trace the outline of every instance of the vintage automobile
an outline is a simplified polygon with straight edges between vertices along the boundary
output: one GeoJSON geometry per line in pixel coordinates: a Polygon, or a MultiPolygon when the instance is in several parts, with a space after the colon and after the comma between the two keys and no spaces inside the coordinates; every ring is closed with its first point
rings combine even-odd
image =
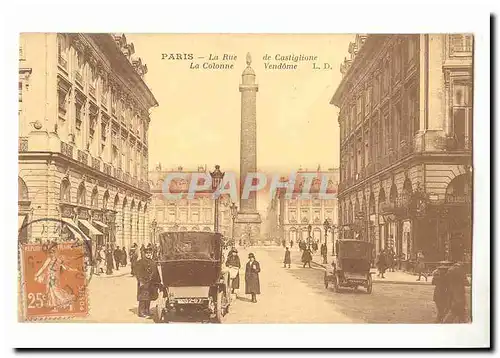
{"type": "Polygon", "coordinates": [[[192,317],[200,317],[200,321],[209,321],[217,323],[221,323],[224,317],[229,311],[231,297],[229,287],[229,273],[223,267],[223,256],[222,252],[223,242],[220,234],[207,232],[167,232],[160,235],[159,239],[160,245],[159,264],[161,268],[160,273],[164,290],[160,294],[154,318],[156,322],[170,322],[175,316],[186,314],[192,317]]]}
{"type": "Polygon", "coordinates": [[[331,267],[327,267],[325,271],[324,278],[325,289],[331,283],[335,292],[339,292],[339,287],[348,287],[356,289],[360,286],[364,287],[369,295],[372,293],[372,279],[370,270],[370,266],[372,253],[372,243],[360,240],[340,240],[336,242],[336,255],[331,267]]]}

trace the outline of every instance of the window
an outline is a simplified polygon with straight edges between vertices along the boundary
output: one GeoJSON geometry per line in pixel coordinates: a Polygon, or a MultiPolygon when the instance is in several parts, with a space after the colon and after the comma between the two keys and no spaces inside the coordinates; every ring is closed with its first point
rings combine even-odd
{"type": "Polygon", "coordinates": [[[473,96],[471,84],[466,82],[458,82],[453,84],[452,88],[453,90],[453,106],[452,110],[453,116],[452,122],[453,132],[456,142],[457,147],[460,149],[471,148],[472,132],[472,96],[473,96]]]}
{"type": "Polygon", "coordinates": [[[372,104],[372,88],[370,85],[365,91],[365,114],[366,114],[370,113],[372,104]]]}
{"type": "Polygon", "coordinates": [[[401,105],[402,104],[398,103],[394,105],[393,113],[394,117],[394,122],[395,126],[397,126],[394,131],[391,132],[395,135],[394,136],[393,141],[391,146],[394,150],[395,149],[399,147],[398,142],[402,141],[402,136],[403,134],[401,126],[402,124],[401,105]]]}
{"type": "Polygon", "coordinates": [[[419,112],[418,106],[419,106],[417,94],[417,89],[413,88],[408,92],[407,105],[407,109],[408,117],[410,122],[407,124],[411,126],[411,134],[415,134],[419,131],[420,127],[419,112]]]}
{"type": "Polygon", "coordinates": [[[321,221],[321,219],[320,210],[314,210],[314,222],[316,223],[320,223],[321,221]]]}
{"type": "Polygon", "coordinates": [[[77,51],[77,69],[75,73],[75,77],[76,81],[80,82],[80,84],[83,84],[84,78],[83,80],[84,62],[84,58],[83,53],[82,53],[79,51],[77,51]]]}
{"type": "Polygon", "coordinates": [[[23,85],[22,81],[19,81],[19,88],[18,101],[21,102],[22,102],[22,95],[23,89],[23,85]]]}
{"type": "Polygon", "coordinates": [[[80,101],[75,101],[75,125],[77,130],[81,130],[81,126],[83,117],[82,108],[83,110],[83,103],[79,102],[80,101]]]}
{"type": "Polygon", "coordinates": [[[383,157],[385,155],[384,142],[384,136],[383,129],[384,131],[383,124],[383,118],[378,124],[377,134],[378,138],[377,142],[378,142],[377,152],[377,156],[379,157],[383,157]]]}
{"type": "Polygon", "coordinates": [[[176,213],[175,209],[169,209],[168,212],[168,222],[170,223],[174,223],[176,219],[176,213]]]}
{"type": "Polygon", "coordinates": [[[453,55],[459,55],[463,54],[468,55],[472,53],[473,39],[472,35],[454,34],[455,35],[450,35],[449,39],[450,49],[450,53],[453,57],[453,55]]]}
{"type": "Polygon", "coordinates": [[[301,209],[301,222],[309,222],[310,220],[310,218],[309,209],[301,209]]]}
{"type": "Polygon", "coordinates": [[[362,139],[360,135],[357,139],[356,148],[356,173],[358,173],[361,171],[362,167],[362,154],[363,148],[362,139]]]}
{"type": "Polygon", "coordinates": [[[112,114],[115,115],[116,115],[117,99],[117,94],[114,92],[112,92],[111,95],[111,100],[112,114]]]}
{"type": "Polygon", "coordinates": [[[400,80],[402,64],[401,51],[401,50],[400,46],[396,46],[394,50],[393,59],[393,79],[395,83],[396,81],[400,80]]]}
{"type": "Polygon", "coordinates": [[[383,154],[387,156],[391,144],[390,142],[392,138],[391,133],[392,133],[391,128],[390,120],[390,116],[388,111],[386,111],[383,117],[384,121],[383,125],[384,123],[383,133],[382,133],[385,144],[383,148],[383,154]]]}
{"type": "Polygon", "coordinates": [[[91,206],[94,207],[98,207],[98,190],[95,188],[92,193],[91,200],[91,206]]]}
{"type": "Polygon", "coordinates": [[[79,187],[77,195],[77,204],[81,205],[85,205],[86,203],[86,192],[85,187],[82,183],[79,187]]]}
{"type": "Polygon", "coordinates": [[[384,66],[382,82],[382,90],[383,96],[387,95],[389,91],[390,75],[390,66],[388,61],[386,61],[384,66]]]}
{"type": "Polygon", "coordinates": [[[356,116],[356,106],[354,103],[351,107],[350,117],[349,120],[349,124],[348,133],[350,133],[353,129],[354,131],[355,126],[356,116]]]}
{"type": "Polygon", "coordinates": [[[362,101],[363,100],[362,96],[359,96],[357,99],[357,105],[356,103],[357,112],[356,121],[356,125],[362,122],[363,118],[362,117],[362,108],[363,110],[362,101]]]}
{"type": "Polygon", "coordinates": [[[378,122],[374,122],[372,125],[371,134],[371,161],[376,161],[377,157],[378,141],[378,122]]]}
{"type": "Polygon", "coordinates": [[[199,221],[199,214],[198,210],[195,210],[191,212],[191,221],[194,223],[198,223],[199,221]]]}
{"type": "Polygon", "coordinates": [[[105,142],[107,137],[107,123],[105,122],[101,122],[101,138],[103,142],[105,142]]]}
{"type": "Polygon", "coordinates": [[[380,76],[377,75],[374,80],[373,85],[373,98],[374,106],[376,106],[379,102],[380,98],[380,76]]]}
{"type": "Polygon", "coordinates": [[[68,68],[68,62],[67,64],[68,56],[68,50],[67,37],[64,35],[60,34],[57,36],[58,48],[58,63],[63,69],[67,70],[68,68]]]}
{"type": "Polygon", "coordinates": [[[188,213],[186,209],[181,209],[180,212],[180,220],[182,223],[186,223],[188,220],[188,213]]]}
{"type": "Polygon", "coordinates": [[[370,135],[369,130],[365,130],[364,140],[365,138],[364,153],[363,159],[364,161],[364,166],[367,166],[370,161],[372,160],[370,157],[370,135]]]}
{"type": "Polygon", "coordinates": [[[416,63],[417,46],[418,44],[417,42],[419,38],[419,35],[410,35],[407,40],[407,63],[411,65],[416,63]]]}
{"type": "Polygon", "coordinates": [[[65,179],[61,182],[60,196],[60,200],[67,203],[71,202],[70,194],[70,190],[71,188],[69,180],[65,179]]]}

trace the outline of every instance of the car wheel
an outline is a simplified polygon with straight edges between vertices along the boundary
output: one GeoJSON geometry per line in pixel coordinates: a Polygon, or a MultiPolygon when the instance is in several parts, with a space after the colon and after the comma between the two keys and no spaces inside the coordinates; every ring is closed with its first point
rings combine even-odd
{"type": "Polygon", "coordinates": [[[368,281],[366,289],[367,290],[367,294],[371,294],[372,292],[372,287],[373,283],[371,275],[368,276],[368,281]]]}

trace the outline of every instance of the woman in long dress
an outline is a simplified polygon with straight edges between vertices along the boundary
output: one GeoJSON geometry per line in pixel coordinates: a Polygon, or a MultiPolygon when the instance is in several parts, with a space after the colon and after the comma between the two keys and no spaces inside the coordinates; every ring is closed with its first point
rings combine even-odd
{"type": "Polygon", "coordinates": [[[59,308],[70,308],[76,298],[74,295],[63,289],[60,285],[61,274],[65,271],[77,271],[65,264],[63,256],[59,256],[57,252],[57,243],[51,243],[43,249],[47,252],[47,258],[41,267],[35,275],[35,280],[46,285],[47,305],[48,307],[57,312],[59,308]]]}
{"type": "Polygon", "coordinates": [[[236,289],[238,291],[240,284],[239,269],[241,268],[241,264],[237,249],[234,248],[229,251],[228,257],[226,261],[226,267],[228,267],[230,272],[231,284],[231,294],[234,294],[236,289]]]}

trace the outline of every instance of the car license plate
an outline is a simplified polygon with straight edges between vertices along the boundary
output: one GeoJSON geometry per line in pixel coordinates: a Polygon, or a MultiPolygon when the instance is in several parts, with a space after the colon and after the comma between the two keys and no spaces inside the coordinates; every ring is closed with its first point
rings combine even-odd
{"type": "Polygon", "coordinates": [[[179,299],[176,299],[177,303],[182,304],[197,304],[202,303],[203,299],[201,298],[183,298],[179,299]]]}
{"type": "Polygon", "coordinates": [[[344,276],[348,279],[357,280],[364,280],[366,277],[362,275],[352,274],[347,274],[344,276]]]}

